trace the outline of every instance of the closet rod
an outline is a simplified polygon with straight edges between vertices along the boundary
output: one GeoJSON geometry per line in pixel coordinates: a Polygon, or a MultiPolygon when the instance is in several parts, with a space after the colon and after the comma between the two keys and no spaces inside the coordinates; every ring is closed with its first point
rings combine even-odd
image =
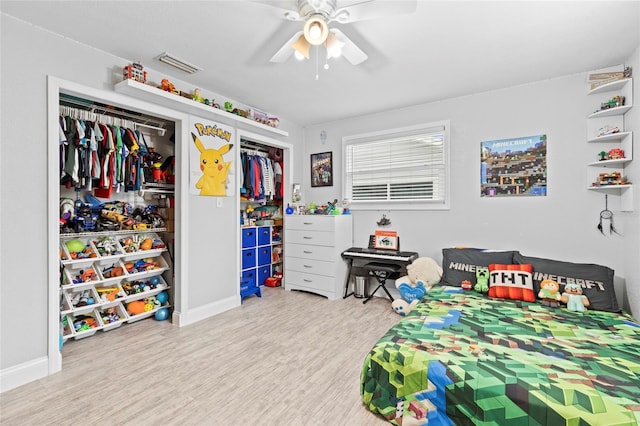
{"type": "Polygon", "coordinates": [[[164,128],[165,122],[148,116],[143,114],[132,113],[112,106],[62,93],[60,93],[60,103],[62,104],[67,103],[83,107],[89,111],[100,113],[112,116],[118,116],[139,121],[144,121],[144,123],[140,123],[138,124],[154,125],[156,130],[159,128],[164,128]]]}
{"type": "Polygon", "coordinates": [[[143,127],[157,130],[160,136],[164,136],[166,132],[166,128],[136,122],[128,118],[115,117],[112,113],[100,113],[93,110],[82,110],[64,105],[60,105],[60,115],[70,115],[76,118],[93,121],[103,122],[105,118],[121,120],[122,122],[121,126],[137,128],[138,127],[143,127]],[[89,114],[93,117],[86,117],[86,114],[89,114]]]}

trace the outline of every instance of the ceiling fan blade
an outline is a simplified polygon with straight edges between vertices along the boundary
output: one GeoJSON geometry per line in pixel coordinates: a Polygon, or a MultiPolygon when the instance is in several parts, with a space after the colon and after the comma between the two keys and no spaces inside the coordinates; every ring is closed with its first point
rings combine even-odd
{"type": "Polygon", "coordinates": [[[287,61],[294,52],[292,45],[303,33],[302,31],[297,31],[291,38],[285,42],[275,54],[271,57],[270,62],[281,63],[287,61]]]}
{"type": "Polygon", "coordinates": [[[298,2],[295,0],[249,0],[250,1],[255,3],[259,3],[264,5],[272,7],[278,10],[278,15],[285,19],[292,21],[300,21],[304,20],[304,17],[300,16],[298,9],[298,2]]]}
{"type": "Polygon", "coordinates": [[[345,43],[342,49],[342,56],[349,61],[352,65],[357,65],[363,62],[368,59],[368,55],[366,54],[351,40],[341,31],[338,29],[334,28],[329,31],[335,34],[338,40],[345,43]]]}
{"type": "Polygon", "coordinates": [[[408,14],[415,12],[417,5],[417,0],[399,0],[395,1],[383,0],[367,0],[361,2],[337,9],[331,17],[331,21],[336,21],[342,23],[350,23],[359,21],[379,18],[397,15],[408,14]]]}

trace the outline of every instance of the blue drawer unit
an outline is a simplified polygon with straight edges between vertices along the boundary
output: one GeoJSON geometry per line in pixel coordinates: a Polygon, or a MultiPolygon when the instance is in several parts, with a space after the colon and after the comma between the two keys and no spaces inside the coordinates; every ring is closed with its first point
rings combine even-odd
{"type": "Polygon", "coordinates": [[[269,227],[258,227],[257,230],[257,245],[260,246],[265,245],[269,245],[271,242],[271,228],[269,227]]]}
{"type": "Polygon", "coordinates": [[[271,262],[271,247],[269,246],[265,246],[261,247],[257,247],[257,264],[258,266],[265,265],[269,265],[271,262]]]}
{"type": "Polygon", "coordinates": [[[247,228],[243,228],[242,231],[242,248],[256,247],[257,238],[256,235],[256,228],[254,227],[251,227],[247,228]]]}
{"type": "Polygon", "coordinates": [[[271,276],[271,268],[268,264],[267,266],[262,266],[257,268],[257,282],[259,286],[265,285],[264,284],[267,277],[271,276]]]}
{"type": "Polygon", "coordinates": [[[254,248],[250,248],[248,249],[243,249],[242,252],[242,257],[241,261],[242,269],[246,269],[253,268],[257,265],[256,249],[254,248]]]}

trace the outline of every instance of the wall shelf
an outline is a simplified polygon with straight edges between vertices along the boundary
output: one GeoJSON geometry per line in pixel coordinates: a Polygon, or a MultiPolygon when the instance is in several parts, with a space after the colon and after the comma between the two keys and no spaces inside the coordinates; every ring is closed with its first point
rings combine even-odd
{"type": "Polygon", "coordinates": [[[632,132],[617,132],[619,133],[615,133],[597,137],[592,138],[587,140],[588,143],[607,142],[618,142],[624,139],[632,134],[632,132]]]}
{"type": "Polygon", "coordinates": [[[165,91],[161,89],[130,79],[126,79],[114,85],[114,91],[131,96],[189,114],[202,116],[204,113],[207,117],[218,119],[223,122],[229,124],[240,124],[255,128],[261,129],[270,133],[282,136],[288,136],[288,132],[258,122],[235,114],[232,114],[222,109],[215,108],[165,91]]]}
{"type": "Polygon", "coordinates": [[[633,196],[632,183],[617,185],[592,185],[599,180],[599,176],[603,174],[618,173],[624,178],[626,165],[633,160],[633,136],[631,131],[625,131],[625,114],[633,107],[632,77],[619,80],[604,84],[587,92],[594,106],[607,102],[615,96],[624,96],[625,105],[595,112],[587,115],[587,135],[586,140],[591,146],[595,159],[598,150],[608,152],[613,148],[621,149],[625,158],[595,161],[587,163],[587,189],[591,191],[620,196],[620,210],[625,211],[633,211],[633,196]],[[617,128],[619,132],[597,136],[604,131],[617,128]]]}

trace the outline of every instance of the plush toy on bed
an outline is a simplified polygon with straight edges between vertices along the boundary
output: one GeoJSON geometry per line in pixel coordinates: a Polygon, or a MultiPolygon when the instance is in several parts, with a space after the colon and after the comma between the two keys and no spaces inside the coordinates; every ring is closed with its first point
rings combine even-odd
{"type": "Polygon", "coordinates": [[[587,310],[586,308],[590,305],[588,298],[582,294],[582,290],[579,284],[573,283],[569,283],[565,285],[564,290],[561,297],[561,301],[567,305],[567,309],[571,311],[579,312],[583,312],[587,310]]]}
{"type": "Polygon", "coordinates": [[[407,275],[399,278],[394,282],[400,293],[401,298],[393,301],[392,306],[395,312],[402,316],[407,315],[419,302],[424,295],[432,286],[440,281],[443,271],[439,264],[432,259],[427,257],[420,257],[407,266],[407,275]]]}

